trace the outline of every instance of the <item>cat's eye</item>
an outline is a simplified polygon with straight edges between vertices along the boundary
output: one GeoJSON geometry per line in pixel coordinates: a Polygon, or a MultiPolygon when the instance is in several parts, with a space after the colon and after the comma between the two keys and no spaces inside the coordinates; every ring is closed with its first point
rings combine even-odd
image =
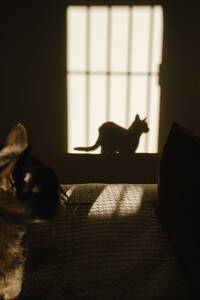
{"type": "Polygon", "coordinates": [[[27,172],[24,177],[24,182],[27,182],[25,183],[29,182],[32,177],[32,174],[29,172],[27,172]]]}

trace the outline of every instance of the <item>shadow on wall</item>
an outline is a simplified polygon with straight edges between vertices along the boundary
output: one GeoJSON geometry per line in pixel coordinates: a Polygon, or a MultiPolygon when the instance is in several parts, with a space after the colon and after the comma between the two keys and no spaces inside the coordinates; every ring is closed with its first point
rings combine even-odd
{"type": "Polygon", "coordinates": [[[139,115],[137,114],[134,121],[127,130],[126,129],[112,122],[106,122],[102,124],[99,128],[99,135],[96,142],[93,146],[87,147],[77,147],[73,150],[84,151],[89,152],[101,147],[101,154],[110,155],[118,153],[122,155],[129,155],[133,154],[136,150],[139,144],[140,138],[143,133],[147,133],[149,130],[148,125],[145,119],[141,121],[139,115]]]}

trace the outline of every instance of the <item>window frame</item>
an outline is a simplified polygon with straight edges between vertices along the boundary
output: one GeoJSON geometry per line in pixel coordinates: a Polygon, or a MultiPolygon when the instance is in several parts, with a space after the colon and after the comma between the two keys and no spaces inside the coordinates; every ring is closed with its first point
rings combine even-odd
{"type": "MultiPolygon", "coordinates": [[[[97,182],[106,183],[148,183],[157,183],[158,170],[159,164],[159,153],[134,153],[130,158],[120,157],[118,155],[111,157],[105,157],[100,154],[80,153],[75,153],[65,152],[64,157],[65,158],[62,162],[61,172],[60,176],[63,182],[72,184],[97,182]]],[[[150,6],[159,5],[163,7],[165,1],[161,0],[136,0],[132,1],[116,0],[70,0],[65,2],[65,11],[68,6],[72,6],[89,5],[94,6],[96,5],[101,6],[118,5],[118,6],[146,5],[150,6]]],[[[68,108],[67,89],[66,85],[66,109],[68,108]]],[[[66,68],[65,77],[68,70],[66,68]]],[[[68,132],[68,128],[66,128],[66,132],[68,132]]]]}

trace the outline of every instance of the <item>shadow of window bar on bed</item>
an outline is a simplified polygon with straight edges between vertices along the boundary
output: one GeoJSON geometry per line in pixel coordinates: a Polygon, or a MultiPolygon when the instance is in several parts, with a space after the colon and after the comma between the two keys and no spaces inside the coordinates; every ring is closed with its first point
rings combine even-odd
{"type": "MultiPolygon", "coordinates": [[[[162,6],[68,6],[66,10],[67,41],[66,66],[67,97],[68,115],[68,153],[78,153],[72,149],[78,146],[90,146],[94,144],[98,136],[98,127],[105,121],[112,121],[126,128],[131,124],[138,112],[141,118],[146,117],[150,130],[147,134],[142,135],[137,152],[157,152],[160,97],[160,87],[158,82],[159,70],[162,54],[163,16],[162,6]]],[[[92,152],[99,153],[99,149],[92,152]]]]}

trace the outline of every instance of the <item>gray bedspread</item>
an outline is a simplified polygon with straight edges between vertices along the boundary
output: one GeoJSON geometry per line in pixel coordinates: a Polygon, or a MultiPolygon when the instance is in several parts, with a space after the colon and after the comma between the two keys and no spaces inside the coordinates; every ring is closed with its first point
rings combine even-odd
{"type": "Polygon", "coordinates": [[[66,299],[132,299],[136,300],[147,299],[191,299],[188,293],[188,287],[180,269],[177,265],[175,257],[166,237],[155,214],[154,205],[156,198],[156,185],[120,184],[81,184],[77,185],[62,185],[69,197],[68,205],[62,207],[60,214],[51,222],[32,225],[28,235],[29,244],[28,257],[21,299],[53,299],[57,300],[66,299]]]}

